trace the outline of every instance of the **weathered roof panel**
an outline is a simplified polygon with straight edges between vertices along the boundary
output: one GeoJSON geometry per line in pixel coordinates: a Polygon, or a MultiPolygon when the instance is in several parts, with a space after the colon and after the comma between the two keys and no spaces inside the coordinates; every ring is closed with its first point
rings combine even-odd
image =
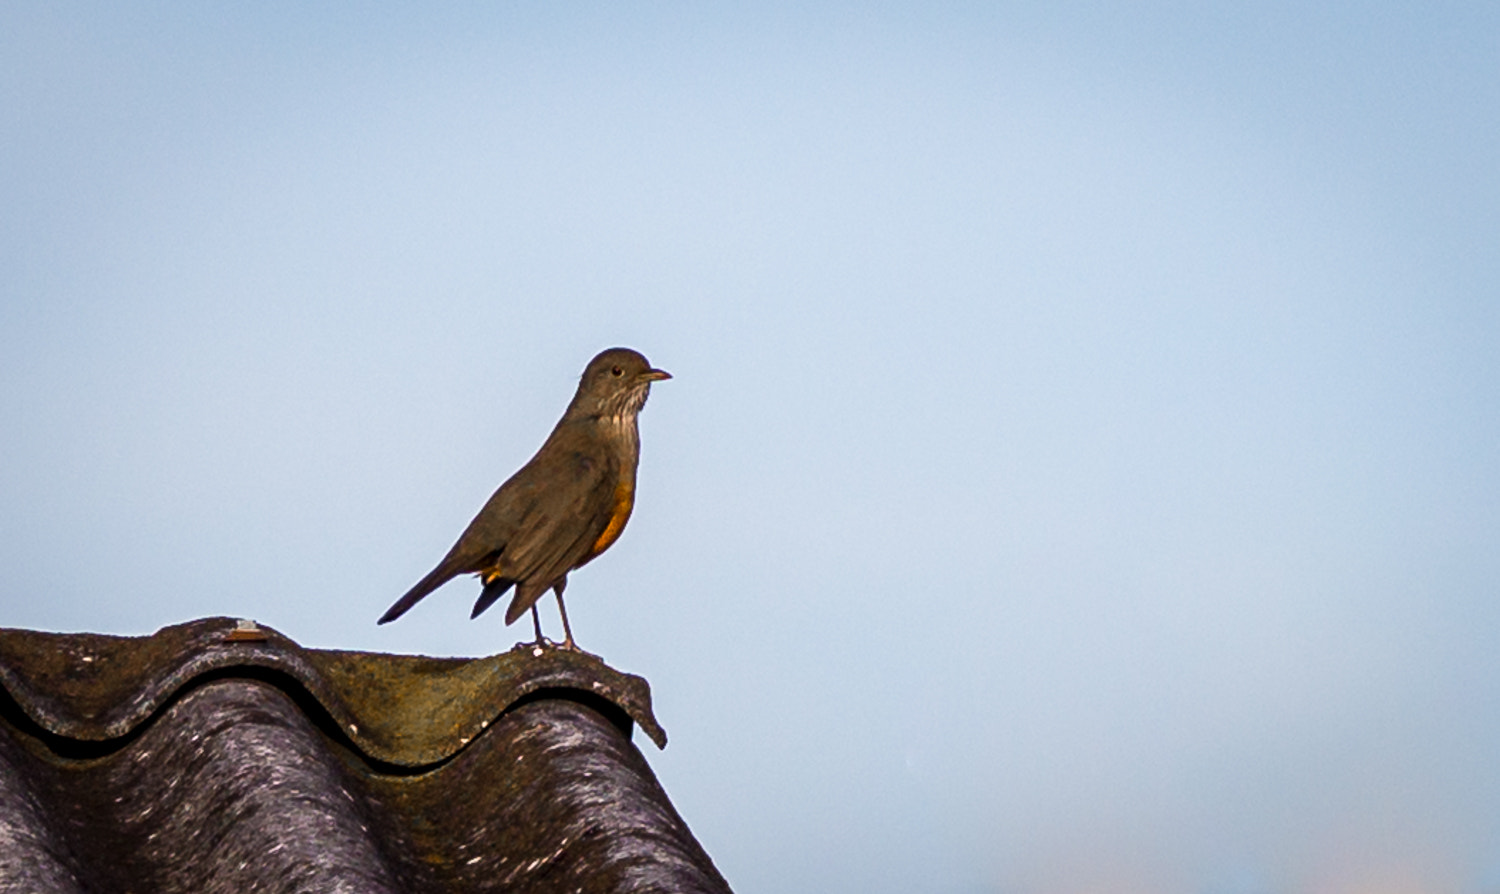
{"type": "Polygon", "coordinates": [[[610,670],[591,656],[526,649],[484,659],[434,659],[304,650],[270,630],[262,641],[227,642],[235,622],[212,618],[139,639],[0,631],[0,834],[0,892],[178,892],[729,891],[628,738],[631,721],[656,730],[646,681],[610,670]]]}

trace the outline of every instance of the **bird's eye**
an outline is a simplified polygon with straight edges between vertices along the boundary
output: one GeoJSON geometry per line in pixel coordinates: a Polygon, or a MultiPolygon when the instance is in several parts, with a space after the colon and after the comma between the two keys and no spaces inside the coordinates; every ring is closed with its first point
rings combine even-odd
{"type": "Polygon", "coordinates": [[[614,366],[611,370],[612,375],[616,377],[621,377],[624,373],[622,367],[618,366],[614,366]]]}

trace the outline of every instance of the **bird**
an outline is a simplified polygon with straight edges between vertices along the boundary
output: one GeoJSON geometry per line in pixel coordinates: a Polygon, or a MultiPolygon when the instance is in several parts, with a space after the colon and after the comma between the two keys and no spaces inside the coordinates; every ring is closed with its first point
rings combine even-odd
{"type": "Polygon", "coordinates": [[[610,348],[596,355],[585,368],[572,401],[537,453],[494,492],[442,560],[384,613],[378,624],[392,622],[441,585],[462,574],[475,573],[483,585],[470,617],[474,619],[515,586],[505,617],[507,627],[530,609],[539,646],[553,645],[543,638],[536,602],[549,588],[555,593],[565,633],[562,649],[578,651],[562,600],[568,574],[600,555],[619,538],[634,508],[639,448],[638,416],[648,398],[651,383],[672,378],[668,372],[653,367],[641,353],[628,348],[610,348]]]}

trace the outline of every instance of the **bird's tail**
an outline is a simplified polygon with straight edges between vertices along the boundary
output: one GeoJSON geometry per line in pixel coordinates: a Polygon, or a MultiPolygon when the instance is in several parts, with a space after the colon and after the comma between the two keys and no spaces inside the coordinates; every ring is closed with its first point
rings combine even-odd
{"type": "Polygon", "coordinates": [[[377,623],[384,624],[397,619],[423,598],[460,572],[451,566],[449,562],[443,561],[416,584],[381,616],[377,623]]]}
{"type": "MultiPolygon", "coordinates": [[[[538,585],[533,582],[529,584],[521,584],[517,586],[516,593],[509,606],[506,613],[506,625],[511,624],[532,607],[551,585],[546,584],[538,585]]],[[[566,583],[565,578],[558,588],[559,596],[566,583]]]]}
{"type": "MultiPolygon", "coordinates": [[[[471,619],[475,618],[505,594],[516,581],[500,577],[496,577],[486,583],[473,608],[471,619]]],[[[508,619],[507,624],[511,623],[508,619]]]]}

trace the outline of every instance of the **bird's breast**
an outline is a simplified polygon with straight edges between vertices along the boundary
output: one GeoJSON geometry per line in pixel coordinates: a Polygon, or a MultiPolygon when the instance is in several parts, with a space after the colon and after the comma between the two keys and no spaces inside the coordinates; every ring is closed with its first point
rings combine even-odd
{"type": "Polygon", "coordinates": [[[629,480],[623,480],[615,488],[610,514],[604,529],[592,545],[585,562],[603,552],[619,538],[633,509],[634,482],[629,480]]]}

